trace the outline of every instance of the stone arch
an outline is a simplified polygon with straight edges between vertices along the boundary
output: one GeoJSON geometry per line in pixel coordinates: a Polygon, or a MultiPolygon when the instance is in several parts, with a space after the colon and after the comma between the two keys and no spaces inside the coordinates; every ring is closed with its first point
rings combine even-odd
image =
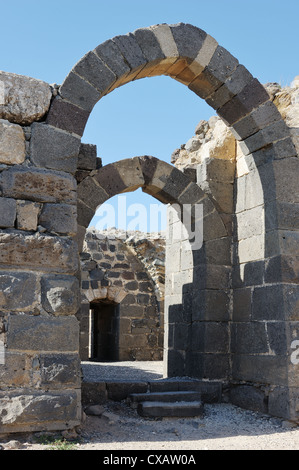
{"type": "MultiPolygon", "coordinates": [[[[232,284],[234,295],[233,319],[238,322],[233,328],[232,350],[229,345],[230,329],[225,327],[226,344],[222,343],[220,352],[230,351],[232,370],[228,364],[219,369],[227,369],[226,378],[232,375],[234,381],[261,382],[255,371],[262,366],[264,383],[274,385],[274,392],[268,400],[274,410],[273,397],[287,396],[282,406],[285,410],[284,415],[294,415],[295,388],[294,369],[288,358],[289,339],[286,335],[286,346],[282,355],[277,354],[269,345],[277,340],[271,325],[263,320],[287,320],[289,304],[295,305],[298,294],[296,274],[290,276],[290,255],[295,254],[292,245],[294,227],[289,216],[287,223],[282,214],[285,210],[291,215],[290,203],[299,200],[289,194],[297,194],[296,183],[299,172],[297,153],[288,128],[264,88],[237,59],[201,29],[188,24],[181,23],[176,25],[163,24],[137,30],[133,33],[113,38],[88,53],[75,65],[60,88],[60,94],[52,103],[46,122],[50,126],[65,131],[71,135],[82,136],[88,117],[94,106],[101,98],[116,88],[130,81],[150,76],[167,75],[184,84],[215,109],[240,143],[249,171],[235,182],[234,210],[237,214],[234,232],[232,284]],[[265,338],[264,352],[269,353],[261,358],[259,344],[253,341],[247,353],[242,346],[244,335],[256,337],[256,324],[252,324],[252,315],[260,322],[258,326],[265,338]],[[257,238],[252,237],[250,225],[258,212],[261,212],[261,230],[257,238]],[[239,299],[245,298],[248,305],[245,324],[237,325],[240,318],[239,299]],[[276,300],[272,314],[268,310],[274,291],[276,300]],[[288,377],[282,384],[276,372],[279,368],[280,376],[288,377]],[[248,362],[254,365],[246,371],[248,362]],[[287,195],[286,186],[290,190],[287,195]]],[[[197,351],[191,346],[188,359],[192,374],[212,377],[207,373],[209,356],[197,351]]],[[[212,324],[204,326],[206,338],[208,329],[216,331],[220,325],[212,324]]],[[[197,325],[197,336],[202,334],[202,323],[197,325]]],[[[298,320],[298,315],[292,306],[292,319],[298,320]]],[[[212,344],[207,346],[206,353],[215,352],[212,344]]],[[[176,353],[175,359],[178,364],[182,356],[176,353]]],[[[207,302],[213,302],[206,291],[207,302]]],[[[222,373],[213,377],[224,378],[222,373]]],[[[183,366],[178,372],[186,372],[183,366]]],[[[186,353],[182,362],[186,364],[186,353]]]]}
{"type": "MultiPolygon", "coordinates": [[[[119,361],[136,360],[163,360],[163,342],[164,320],[163,301],[161,302],[157,295],[157,284],[148,271],[148,265],[141,262],[136,252],[131,247],[132,238],[128,239],[123,232],[116,231],[112,237],[109,231],[100,232],[92,228],[88,230],[85,237],[83,251],[80,256],[81,268],[81,309],[77,316],[80,322],[80,356],[83,361],[96,358],[96,348],[91,348],[92,340],[96,334],[102,338],[101,342],[105,343],[103,328],[94,328],[92,325],[99,326],[101,321],[101,313],[105,308],[101,310],[99,306],[107,303],[117,306],[117,310],[112,308],[112,315],[104,315],[103,324],[110,338],[115,331],[114,350],[119,361]],[[96,317],[96,323],[89,322],[92,316],[96,317]],[[91,305],[96,312],[90,312],[91,305]]],[[[148,254],[154,248],[149,242],[148,254]]],[[[135,239],[144,242],[140,236],[135,239]]]]}
{"type": "Polygon", "coordinates": [[[46,121],[50,125],[82,137],[89,116],[94,106],[101,98],[120,86],[134,80],[152,76],[167,75],[182,83],[213,107],[234,133],[237,139],[244,142],[243,149],[246,154],[252,153],[274,142],[273,133],[275,133],[275,142],[289,138],[289,133],[280,115],[265,89],[238,60],[234,57],[213,38],[201,29],[189,24],[180,23],[173,25],[162,24],[140,29],[126,35],[117,36],[105,42],[86,54],[72,69],[60,87],[59,94],[52,102],[46,121]]]}
{"type": "MultiPolygon", "coordinates": [[[[93,172],[78,184],[78,215],[79,233],[83,236],[98,206],[117,194],[134,191],[139,188],[162,202],[178,208],[184,205],[201,206],[202,247],[192,250],[189,234],[185,233],[181,240],[173,240],[172,234],[166,242],[170,255],[166,261],[166,277],[167,293],[165,299],[165,347],[164,356],[167,375],[177,376],[192,373],[188,368],[191,364],[189,351],[192,320],[192,299],[196,297],[202,308],[202,320],[222,320],[224,325],[228,320],[228,298],[231,249],[231,235],[228,229],[210,197],[185,174],[171,165],[152,156],[143,156],[123,160],[107,165],[93,172]],[[212,312],[213,307],[207,299],[216,296],[222,311],[222,316],[212,312]],[[184,338],[173,342],[169,329],[174,331],[173,335],[179,337],[182,330],[191,330],[184,338]],[[176,259],[179,252],[179,260],[176,259]]],[[[171,213],[171,231],[175,226],[181,230],[184,226],[183,211],[171,213]]],[[[227,344],[221,351],[226,358],[225,365],[227,366],[228,357],[227,344]]],[[[226,367],[220,366],[221,377],[227,375],[226,367]]],[[[223,327],[223,335],[228,332],[223,327]]],[[[196,314],[194,324],[196,329],[196,314]]]]}
{"type": "MultiPolygon", "coordinates": [[[[123,160],[107,165],[93,172],[78,184],[78,225],[86,229],[94,215],[96,209],[110,198],[118,194],[134,191],[139,188],[160,201],[167,204],[202,204],[208,206],[212,206],[215,211],[214,205],[209,196],[202,191],[197,184],[191,181],[189,177],[182,172],[171,165],[152,156],[143,156],[123,160]]],[[[219,219],[218,223],[223,225],[219,215],[219,219]]]]}
{"type": "MultiPolygon", "coordinates": [[[[292,339],[299,335],[297,250],[298,228],[293,205],[299,202],[298,188],[299,160],[288,129],[264,88],[243,65],[204,31],[191,25],[182,23],[175,25],[157,25],[109,40],[84,56],[67,76],[43,121],[31,124],[29,152],[30,163],[16,164],[2,170],[0,177],[2,203],[9,207],[11,218],[0,235],[0,242],[6,246],[0,253],[4,291],[10,293],[4,297],[5,337],[8,361],[1,373],[3,378],[1,394],[1,432],[70,428],[80,423],[80,368],[78,362],[78,326],[75,316],[76,305],[72,304],[66,312],[63,307],[66,299],[73,299],[72,292],[77,280],[78,258],[74,241],[75,229],[76,184],[74,177],[83,132],[90,113],[101,97],[129,81],[157,75],[167,75],[181,82],[215,109],[240,143],[249,171],[235,181],[234,217],[237,221],[237,231],[231,232],[210,201],[195,183],[185,186],[185,175],[179,172],[174,175],[161,163],[156,166],[166,172],[165,177],[147,172],[145,162],[137,186],[143,186],[158,198],[170,197],[177,184],[183,191],[174,194],[180,201],[204,201],[206,221],[204,226],[212,229],[206,235],[203,250],[193,253],[194,276],[192,285],[184,284],[183,301],[172,300],[169,316],[171,375],[187,375],[212,381],[217,380],[230,385],[232,399],[247,406],[298,422],[298,366],[290,360],[292,339]],[[14,227],[17,201],[29,201],[42,233],[36,228],[32,231],[14,227]],[[13,285],[18,296],[25,281],[35,286],[34,294],[18,303],[10,290],[13,285]],[[258,237],[249,234],[257,228],[254,215],[261,210],[262,214],[258,237]],[[223,250],[233,234],[233,271],[231,265],[230,249],[223,250]],[[58,310],[48,311],[47,302],[50,293],[58,310]],[[256,254],[256,247],[262,242],[262,249],[258,256],[243,258],[244,253],[256,254]],[[241,264],[245,275],[241,276],[241,264]]],[[[96,177],[108,170],[115,174],[118,191],[132,190],[135,185],[125,184],[124,177],[112,164],[94,175],[90,174],[79,186],[78,221],[84,229],[93,206],[84,215],[84,187],[89,182],[106,197],[113,188],[112,182],[96,182],[96,177]]],[[[133,162],[142,167],[140,158],[133,162]]]]}

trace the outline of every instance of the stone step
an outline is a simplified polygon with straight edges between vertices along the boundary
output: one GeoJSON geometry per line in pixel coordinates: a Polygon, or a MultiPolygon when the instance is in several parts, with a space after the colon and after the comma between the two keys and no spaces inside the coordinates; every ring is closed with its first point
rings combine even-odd
{"type": "Polygon", "coordinates": [[[134,393],[128,396],[128,402],[132,408],[136,408],[140,402],[148,402],[152,401],[159,402],[174,402],[185,401],[183,402],[199,401],[201,400],[201,396],[200,392],[196,391],[172,391],[168,392],[134,393]]]}
{"type": "Polygon", "coordinates": [[[188,379],[161,379],[153,381],[121,381],[113,380],[98,382],[89,382],[83,381],[82,386],[82,402],[84,406],[95,404],[103,403],[108,400],[117,401],[125,400],[132,394],[137,394],[141,393],[145,394],[150,393],[173,392],[191,391],[200,393],[202,402],[205,403],[217,403],[221,402],[222,390],[222,384],[219,382],[210,382],[188,379]]]}
{"type": "Polygon", "coordinates": [[[138,403],[137,410],[138,414],[142,417],[154,418],[173,417],[202,417],[204,412],[203,402],[199,401],[195,401],[189,402],[186,401],[176,402],[147,401],[138,403]]]}

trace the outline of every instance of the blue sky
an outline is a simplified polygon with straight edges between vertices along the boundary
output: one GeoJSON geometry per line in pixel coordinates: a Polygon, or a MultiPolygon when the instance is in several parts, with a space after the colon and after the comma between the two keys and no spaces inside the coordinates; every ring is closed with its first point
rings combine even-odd
{"type": "MultiPolygon", "coordinates": [[[[283,86],[289,84],[299,72],[298,55],[298,34],[299,0],[248,0],[148,0],[115,0],[110,2],[102,0],[52,0],[48,2],[40,0],[14,0],[8,3],[1,0],[1,20],[0,70],[31,76],[52,83],[60,84],[73,66],[84,54],[106,40],[120,34],[124,34],[153,24],[187,22],[199,27],[211,35],[243,64],[263,83],[275,80],[283,86]]],[[[82,142],[97,144],[98,152],[104,164],[138,155],[152,155],[169,162],[172,152],[191,137],[198,122],[215,114],[213,110],[183,85],[167,77],[157,77],[137,81],[120,88],[102,99],[95,107],[86,128],[82,142]]],[[[128,195],[127,207],[133,203],[156,204],[155,200],[138,191],[128,195]]],[[[116,202],[111,200],[113,207],[117,207],[116,202]]],[[[94,218],[93,225],[99,220],[94,218]]]]}

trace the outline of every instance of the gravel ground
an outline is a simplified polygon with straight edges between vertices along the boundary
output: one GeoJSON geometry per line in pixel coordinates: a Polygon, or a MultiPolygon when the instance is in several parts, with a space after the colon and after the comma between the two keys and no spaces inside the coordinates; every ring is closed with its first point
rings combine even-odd
{"type": "MultiPolygon", "coordinates": [[[[241,409],[230,404],[219,404],[205,405],[205,412],[203,418],[165,418],[161,420],[155,420],[142,418],[124,402],[110,402],[97,407],[98,416],[85,415],[85,420],[77,432],[62,432],[62,439],[72,442],[71,449],[78,450],[115,451],[147,451],[151,450],[168,451],[227,450],[299,450],[299,427],[294,427],[291,423],[250,411],[241,409]]],[[[100,371],[102,379],[112,379],[116,373],[119,380],[129,376],[133,379],[149,379],[160,378],[162,372],[161,363],[134,363],[122,364],[122,369],[119,369],[120,364],[98,364],[93,367],[87,363],[83,367],[84,376],[90,380],[96,380],[100,371]]],[[[41,450],[53,449],[53,445],[38,444],[37,439],[46,442],[45,434],[39,433],[34,435],[20,437],[0,442],[4,449],[41,450]]]]}
{"type": "MultiPolygon", "coordinates": [[[[101,407],[103,412],[98,416],[87,416],[77,436],[70,433],[62,433],[67,440],[75,439],[72,449],[77,450],[114,451],[147,451],[151,450],[168,451],[228,450],[299,450],[299,428],[291,428],[289,423],[252,412],[244,410],[229,404],[221,404],[205,405],[205,414],[203,418],[165,418],[161,420],[150,420],[139,417],[136,412],[123,403],[111,402],[101,407]]],[[[34,436],[12,441],[1,442],[4,449],[41,450],[53,449],[53,445],[37,444],[36,439],[47,439],[39,433],[34,436]]]]}

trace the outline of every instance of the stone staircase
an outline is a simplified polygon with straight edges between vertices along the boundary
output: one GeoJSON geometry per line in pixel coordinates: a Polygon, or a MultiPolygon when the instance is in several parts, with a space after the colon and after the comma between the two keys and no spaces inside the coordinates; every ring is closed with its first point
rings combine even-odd
{"type": "Polygon", "coordinates": [[[124,401],[137,411],[140,416],[147,418],[180,417],[198,417],[203,415],[204,407],[204,403],[217,403],[221,402],[222,392],[222,383],[215,381],[204,381],[188,378],[170,378],[145,382],[133,381],[128,380],[124,381],[110,380],[106,382],[89,383],[83,382],[82,387],[82,400],[83,406],[97,404],[101,404],[108,400],[117,401],[124,401]]]}
{"type": "Polygon", "coordinates": [[[154,392],[131,394],[127,400],[131,407],[135,408],[140,416],[145,417],[157,418],[168,417],[194,417],[202,416],[204,411],[203,404],[201,398],[201,393],[196,391],[165,391],[163,392],[154,392]]]}

